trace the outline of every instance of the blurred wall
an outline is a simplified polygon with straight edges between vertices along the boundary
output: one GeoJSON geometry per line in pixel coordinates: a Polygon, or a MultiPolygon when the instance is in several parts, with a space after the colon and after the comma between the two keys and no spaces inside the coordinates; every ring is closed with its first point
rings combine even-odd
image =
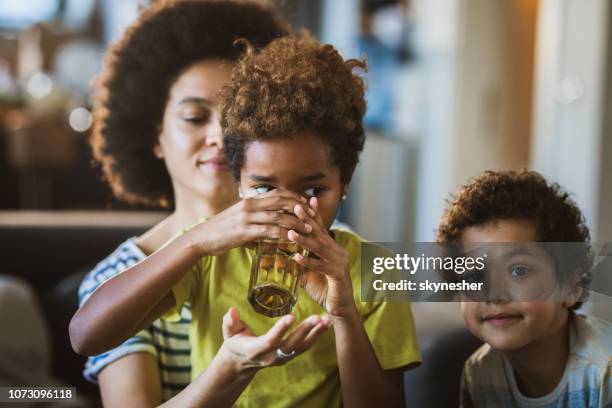
{"type": "Polygon", "coordinates": [[[461,0],[457,1],[437,0],[432,2],[423,0],[416,3],[419,55],[423,73],[426,110],[420,131],[421,148],[417,213],[417,240],[433,240],[433,231],[443,211],[445,199],[461,185],[487,169],[519,169],[527,166],[530,148],[534,50],[538,7],[538,0],[521,0],[517,1],[461,0]]]}
{"type": "Polygon", "coordinates": [[[578,204],[586,216],[594,240],[612,240],[612,221],[609,212],[612,195],[608,186],[612,176],[612,170],[605,162],[610,160],[610,133],[606,117],[611,108],[609,85],[611,77],[607,65],[612,44],[609,27],[611,9],[609,0],[543,0],[541,7],[541,23],[539,31],[536,77],[535,115],[532,166],[573,193],[578,204]]]}
{"type": "Polygon", "coordinates": [[[504,1],[468,0],[463,2],[460,11],[458,55],[455,136],[457,140],[454,158],[453,185],[458,186],[487,169],[519,169],[527,166],[530,142],[530,134],[533,60],[537,6],[538,2],[534,0],[504,1]]]}
{"type": "MultiPolygon", "coordinates": [[[[609,0],[542,0],[536,64],[536,93],[534,111],[534,132],[532,166],[549,178],[559,183],[571,193],[584,214],[591,231],[592,240],[596,242],[612,242],[612,164],[610,158],[612,151],[612,78],[608,68],[612,60],[612,34],[610,28],[612,17],[612,8],[609,0]]],[[[592,293],[585,310],[612,321],[611,298],[592,293]]]]}

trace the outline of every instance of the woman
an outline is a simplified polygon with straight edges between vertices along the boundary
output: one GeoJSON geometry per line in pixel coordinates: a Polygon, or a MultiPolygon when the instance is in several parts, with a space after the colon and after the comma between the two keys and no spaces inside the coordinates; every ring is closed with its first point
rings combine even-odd
{"type": "MultiPolygon", "coordinates": [[[[105,281],[154,252],[182,230],[227,208],[238,200],[236,187],[225,163],[217,109],[217,93],[229,80],[232,67],[243,49],[234,42],[242,37],[260,48],[289,31],[269,9],[252,3],[219,1],[181,1],[159,5],[145,11],[108,53],[103,73],[97,84],[95,107],[96,123],[91,141],[95,157],[116,197],[128,202],[172,209],[168,217],[141,236],[128,239],[86,276],[80,288],[81,305],[105,281]]],[[[153,406],[172,398],[190,383],[190,373],[188,328],[191,316],[187,305],[178,324],[156,320],[147,328],[109,352],[88,359],[84,373],[88,381],[99,382],[103,403],[108,406],[153,406]]],[[[227,319],[228,335],[244,327],[239,320],[227,319]]],[[[201,392],[191,395],[197,399],[201,392]]]]}

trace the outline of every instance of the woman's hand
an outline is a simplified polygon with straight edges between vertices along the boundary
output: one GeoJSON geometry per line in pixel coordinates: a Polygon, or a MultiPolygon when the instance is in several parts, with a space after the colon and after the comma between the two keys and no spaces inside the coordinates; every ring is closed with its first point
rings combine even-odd
{"type": "Polygon", "coordinates": [[[316,197],[312,197],[309,203],[308,214],[302,206],[295,206],[294,211],[295,215],[306,224],[311,226],[312,232],[304,234],[296,230],[289,230],[288,238],[308,249],[316,257],[305,257],[297,253],[294,258],[296,262],[306,268],[302,278],[302,286],[313,299],[326,309],[332,318],[354,317],[357,312],[353,296],[353,291],[349,271],[348,253],[334,241],[326,228],[318,211],[318,202],[316,197]]]}
{"type": "Polygon", "coordinates": [[[310,348],[324,331],[331,326],[331,320],[326,316],[311,315],[299,324],[289,335],[285,336],[295,317],[291,315],[282,316],[264,335],[256,336],[246,323],[241,320],[238,311],[233,307],[224,315],[222,327],[224,339],[223,348],[236,365],[239,372],[243,372],[273,366],[284,365],[310,348]]]}
{"type": "Polygon", "coordinates": [[[311,228],[292,214],[295,208],[307,207],[307,200],[293,192],[281,190],[274,190],[269,192],[243,199],[237,203],[208,220],[195,227],[187,233],[194,235],[195,246],[201,256],[222,254],[233,248],[245,245],[259,239],[266,238],[287,239],[288,230],[295,230],[305,233],[311,232],[311,228]]]}

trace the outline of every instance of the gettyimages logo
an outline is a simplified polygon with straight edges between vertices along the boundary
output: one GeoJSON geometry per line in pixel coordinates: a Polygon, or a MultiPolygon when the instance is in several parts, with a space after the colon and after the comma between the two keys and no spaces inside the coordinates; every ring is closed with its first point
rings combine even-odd
{"type": "Polygon", "coordinates": [[[562,301],[568,299],[585,299],[590,291],[612,296],[612,243],[601,244],[532,242],[504,243],[441,244],[422,242],[406,246],[396,243],[363,243],[361,261],[361,288],[363,301],[544,301],[562,301]]]}

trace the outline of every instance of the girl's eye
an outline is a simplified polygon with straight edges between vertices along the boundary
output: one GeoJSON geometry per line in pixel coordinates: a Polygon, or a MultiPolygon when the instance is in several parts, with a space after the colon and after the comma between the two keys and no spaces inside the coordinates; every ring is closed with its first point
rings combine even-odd
{"type": "Polygon", "coordinates": [[[304,194],[308,197],[318,197],[320,194],[322,190],[322,188],[316,187],[312,187],[304,190],[304,194]]]}
{"type": "Polygon", "coordinates": [[[255,187],[255,190],[260,194],[266,193],[274,189],[273,187],[269,186],[257,186],[259,187],[255,187]]]}
{"type": "Polygon", "coordinates": [[[529,273],[529,269],[527,267],[520,265],[511,266],[510,273],[512,277],[520,278],[524,277],[529,273]]]}

